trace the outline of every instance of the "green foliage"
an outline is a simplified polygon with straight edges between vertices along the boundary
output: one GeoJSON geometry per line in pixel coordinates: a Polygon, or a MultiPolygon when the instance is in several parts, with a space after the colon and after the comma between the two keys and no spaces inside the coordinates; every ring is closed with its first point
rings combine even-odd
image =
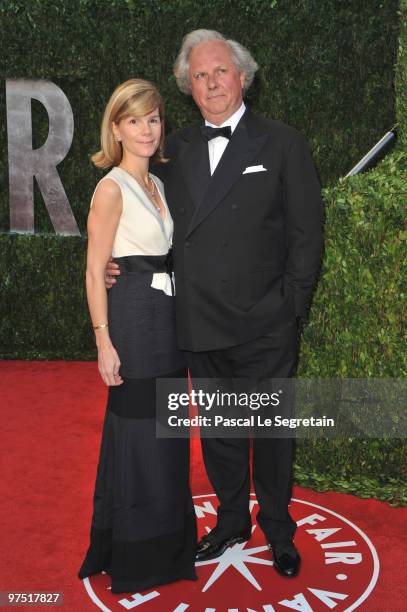
{"type": "MultiPolygon", "coordinates": [[[[333,182],[347,171],[394,123],[393,67],[395,59],[398,29],[397,0],[375,0],[365,3],[307,0],[284,2],[273,0],[179,0],[168,2],[157,0],[33,0],[26,2],[8,0],[0,4],[0,37],[2,44],[0,111],[5,114],[5,78],[29,78],[50,79],[62,88],[72,105],[75,123],[74,138],[70,152],[58,169],[80,229],[84,232],[87,206],[99,174],[89,162],[89,155],[98,148],[101,116],[108,98],[117,84],[131,77],[143,77],[157,82],[166,100],[169,132],[198,119],[198,114],[191,99],[178,92],[172,73],[172,65],[183,36],[190,30],[201,27],[217,29],[245,44],[257,59],[260,69],[247,99],[256,112],[285,121],[303,131],[311,143],[323,184],[333,182]]],[[[5,151],[0,158],[0,232],[9,230],[7,181],[6,122],[0,121],[0,150],[5,151]]],[[[41,108],[34,108],[34,140],[38,146],[45,140],[48,132],[47,116],[41,108]]],[[[38,232],[53,231],[41,197],[37,192],[35,227],[38,232]]]]}
{"type": "Polygon", "coordinates": [[[407,375],[407,357],[403,325],[406,309],[406,250],[405,206],[407,191],[407,151],[396,149],[375,170],[347,179],[341,179],[337,185],[324,191],[326,206],[325,237],[325,251],[321,276],[315,296],[309,324],[303,337],[300,375],[317,378],[402,377],[407,375]]]}
{"type": "Polygon", "coordinates": [[[299,445],[297,449],[297,461],[295,465],[295,480],[297,484],[320,491],[334,490],[345,493],[355,494],[363,498],[375,498],[388,502],[394,506],[407,506],[406,464],[407,454],[404,441],[398,440],[387,441],[376,440],[351,439],[353,440],[315,440],[313,446],[299,445]]]}
{"type": "Polygon", "coordinates": [[[399,139],[402,144],[407,145],[407,0],[400,0],[400,9],[399,13],[400,19],[400,32],[398,54],[398,60],[396,68],[396,88],[397,98],[396,102],[397,118],[399,125],[399,139]]]}
{"type": "Polygon", "coordinates": [[[0,274],[3,298],[0,302],[0,357],[7,359],[90,359],[95,358],[94,341],[86,305],[84,281],[86,241],[80,237],[62,238],[55,235],[12,235],[0,234],[0,250],[3,254],[0,260],[0,274]]]}
{"type": "MultiPolygon", "coordinates": [[[[399,148],[374,170],[363,175],[340,181],[338,185],[325,191],[326,203],[326,246],[322,274],[316,293],[309,323],[304,334],[300,362],[300,377],[321,378],[406,377],[407,361],[405,329],[406,295],[406,238],[405,215],[407,163],[407,152],[399,148]]],[[[303,440],[298,443],[298,461],[295,472],[297,483],[320,490],[333,489],[368,497],[374,497],[399,505],[407,505],[407,447],[402,440],[333,439],[329,440],[303,440]]]]}

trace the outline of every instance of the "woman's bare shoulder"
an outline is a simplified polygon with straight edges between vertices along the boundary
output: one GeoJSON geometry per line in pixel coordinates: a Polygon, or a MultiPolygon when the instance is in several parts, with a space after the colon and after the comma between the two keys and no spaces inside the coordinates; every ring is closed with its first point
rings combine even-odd
{"type": "Polygon", "coordinates": [[[95,189],[94,194],[92,200],[92,208],[95,206],[99,207],[103,205],[103,206],[116,205],[120,203],[122,198],[121,188],[118,182],[113,176],[105,175],[107,176],[99,181],[95,189]]]}

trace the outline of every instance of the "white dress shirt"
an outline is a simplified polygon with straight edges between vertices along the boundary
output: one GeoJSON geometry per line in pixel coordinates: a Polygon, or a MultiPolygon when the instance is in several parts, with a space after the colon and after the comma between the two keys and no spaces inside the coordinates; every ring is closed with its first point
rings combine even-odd
{"type": "MultiPolygon", "coordinates": [[[[208,141],[208,149],[211,175],[213,174],[224,152],[229,141],[229,139],[223,136],[219,136],[208,141]]],[[[246,109],[244,102],[235,113],[219,126],[211,123],[205,120],[205,125],[216,128],[230,125],[232,134],[246,109]]]]}

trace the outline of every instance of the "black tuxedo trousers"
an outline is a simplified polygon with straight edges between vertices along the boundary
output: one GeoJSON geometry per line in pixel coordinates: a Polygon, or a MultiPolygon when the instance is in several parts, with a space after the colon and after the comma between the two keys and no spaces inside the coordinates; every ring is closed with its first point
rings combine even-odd
{"type": "MultiPolygon", "coordinates": [[[[208,352],[186,352],[193,386],[195,378],[236,379],[258,380],[272,378],[290,378],[294,374],[297,358],[298,335],[296,322],[292,321],[279,329],[249,342],[234,347],[208,352]]],[[[264,438],[254,437],[252,442],[253,483],[259,508],[256,519],[270,543],[286,542],[292,539],[296,526],[288,511],[291,494],[292,474],[293,440],[285,438],[264,438]]],[[[215,533],[217,537],[224,538],[246,529],[252,523],[249,511],[250,477],[250,438],[222,438],[202,437],[201,441],[205,466],[211,483],[219,499],[218,519],[215,533]]]]}

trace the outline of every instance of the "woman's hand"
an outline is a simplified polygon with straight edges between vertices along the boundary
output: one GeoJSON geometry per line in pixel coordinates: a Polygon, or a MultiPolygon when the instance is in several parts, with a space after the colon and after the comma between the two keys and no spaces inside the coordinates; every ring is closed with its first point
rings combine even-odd
{"type": "Polygon", "coordinates": [[[98,368],[104,383],[108,386],[117,386],[122,384],[123,380],[119,374],[119,370],[121,363],[117,352],[111,343],[98,346],[98,368]]]}

